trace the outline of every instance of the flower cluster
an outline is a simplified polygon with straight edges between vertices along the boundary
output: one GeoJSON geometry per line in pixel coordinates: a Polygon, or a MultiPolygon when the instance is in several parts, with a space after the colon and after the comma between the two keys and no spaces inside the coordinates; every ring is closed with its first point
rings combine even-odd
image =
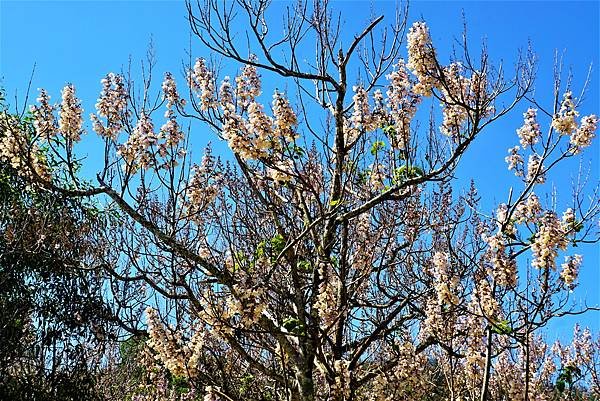
{"type": "Polygon", "coordinates": [[[181,332],[170,327],[166,329],[160,320],[157,311],[148,306],[146,313],[149,339],[147,345],[156,352],[155,358],[163,363],[166,368],[174,375],[188,377],[196,377],[200,371],[198,363],[202,354],[205,340],[205,332],[201,330],[196,331],[188,341],[184,340],[181,332]]]}
{"type": "Polygon", "coordinates": [[[329,263],[323,262],[319,262],[318,269],[320,281],[318,292],[317,302],[314,305],[315,309],[319,311],[319,315],[321,319],[321,327],[324,329],[329,328],[334,322],[337,316],[337,291],[339,283],[339,280],[333,271],[329,263]]]}
{"type": "Polygon", "coordinates": [[[158,137],[154,132],[154,126],[149,116],[143,111],[140,117],[130,136],[125,143],[120,146],[117,152],[122,157],[133,172],[140,168],[147,169],[153,163],[153,157],[152,146],[157,145],[158,137]]]}
{"type": "Polygon", "coordinates": [[[395,136],[391,139],[392,146],[396,147],[400,149],[405,149],[408,144],[410,136],[410,124],[416,113],[417,107],[421,100],[421,97],[411,90],[412,83],[410,82],[404,60],[400,59],[397,64],[396,69],[385,77],[389,80],[389,84],[387,92],[387,106],[390,111],[390,116],[394,124],[395,136]]]}
{"type": "Polygon", "coordinates": [[[571,344],[567,346],[562,345],[558,340],[553,346],[552,349],[555,354],[559,356],[562,366],[565,367],[569,366],[574,367],[580,366],[582,367],[594,362],[594,358],[598,352],[598,347],[594,342],[589,328],[582,329],[578,324],[574,327],[573,339],[571,344]]]}
{"type": "Polygon", "coordinates": [[[204,59],[202,58],[198,58],[195,63],[193,69],[188,74],[188,79],[190,87],[195,91],[200,99],[200,104],[201,110],[207,110],[214,107],[216,103],[215,100],[215,79],[212,72],[208,68],[204,59]]]}
{"type": "Polygon", "coordinates": [[[254,101],[249,104],[247,112],[248,114],[248,119],[246,123],[246,131],[250,137],[246,138],[251,141],[253,153],[252,159],[257,159],[268,156],[267,150],[273,147],[272,139],[273,137],[273,122],[271,118],[264,113],[262,105],[254,101]]]}
{"type": "Polygon", "coordinates": [[[542,208],[538,197],[535,193],[531,193],[524,201],[519,202],[516,208],[513,216],[518,224],[521,224],[527,222],[537,222],[538,216],[542,212],[542,208]]]}
{"type": "Polygon", "coordinates": [[[417,78],[418,82],[413,88],[414,93],[425,96],[431,96],[433,88],[438,84],[437,76],[437,65],[435,53],[431,40],[428,28],[424,22],[415,22],[409,30],[407,37],[408,59],[407,66],[417,78]]]}
{"type": "Polygon", "coordinates": [[[595,136],[595,132],[597,128],[598,121],[598,117],[595,115],[590,115],[582,118],[580,127],[571,135],[570,142],[573,147],[573,153],[580,153],[582,149],[591,145],[591,141],[595,136]]]}
{"type": "Polygon", "coordinates": [[[168,110],[166,116],[167,116],[167,120],[161,127],[157,137],[158,140],[163,140],[158,145],[158,153],[161,157],[165,157],[171,151],[175,149],[178,157],[182,157],[185,153],[185,149],[181,148],[178,148],[178,144],[184,139],[184,134],[180,127],[172,110],[168,110]]]}
{"type": "Polygon", "coordinates": [[[516,261],[506,253],[506,245],[503,233],[499,231],[495,234],[490,236],[484,235],[482,236],[484,241],[489,245],[484,258],[492,264],[492,274],[497,284],[506,287],[512,287],[516,285],[517,281],[517,270],[516,261]]]}
{"type": "Polygon", "coordinates": [[[508,150],[509,155],[504,159],[508,165],[508,170],[514,170],[516,176],[524,176],[524,161],[523,156],[519,153],[520,147],[516,146],[508,150]]]}
{"type": "Polygon", "coordinates": [[[239,315],[241,324],[245,327],[251,327],[257,323],[266,307],[265,303],[263,300],[265,292],[264,288],[258,287],[249,288],[248,284],[234,284],[232,293],[233,297],[228,300],[228,305],[231,315],[239,315]]]}
{"type": "Polygon", "coordinates": [[[290,182],[294,174],[294,164],[292,160],[286,159],[277,159],[270,162],[271,166],[267,167],[267,173],[270,178],[275,182],[279,183],[283,183],[290,182]]]}
{"type": "Polygon", "coordinates": [[[220,104],[223,109],[231,109],[235,110],[234,101],[234,95],[229,76],[225,76],[220,86],[219,91],[219,100],[220,104]]]}
{"type": "Polygon", "coordinates": [[[557,115],[555,115],[552,121],[552,127],[554,128],[562,134],[566,135],[570,135],[577,127],[576,117],[580,114],[575,110],[575,107],[572,96],[572,93],[569,91],[564,94],[560,109],[557,115]]]}
{"type": "Polygon", "coordinates": [[[490,316],[486,310],[493,309],[496,302],[491,295],[489,284],[484,277],[480,280],[486,283],[479,283],[474,289],[467,307],[468,314],[460,319],[460,328],[465,334],[463,345],[465,356],[465,364],[466,372],[469,378],[476,380],[480,378],[485,366],[485,345],[484,340],[486,336],[485,329],[488,325],[489,320],[496,320],[494,315],[490,316]]]}
{"type": "Polygon", "coordinates": [[[350,122],[353,129],[357,130],[359,133],[373,131],[379,126],[379,122],[375,115],[372,114],[369,103],[368,94],[362,85],[352,87],[355,94],[353,95],[353,112],[350,118],[350,122]]]}
{"type": "Polygon", "coordinates": [[[81,106],[80,100],[76,98],[74,85],[66,85],[61,92],[62,96],[62,101],[59,113],[59,128],[65,138],[75,142],[79,141],[82,128],[83,120],[82,116],[83,110],[81,106]]]}
{"type": "Polygon", "coordinates": [[[215,386],[207,386],[205,389],[205,395],[203,399],[203,401],[220,401],[222,400],[220,396],[217,394],[220,392],[220,388],[215,386]]]}
{"type": "Polygon", "coordinates": [[[263,110],[263,106],[254,99],[260,94],[260,82],[254,66],[246,66],[241,76],[236,78],[237,86],[235,95],[238,105],[242,105],[242,114],[237,114],[231,86],[227,77],[223,82],[220,91],[220,99],[223,119],[222,132],[223,138],[227,140],[230,148],[244,160],[263,160],[266,164],[266,173],[272,180],[280,183],[289,181],[293,178],[294,166],[292,160],[285,158],[284,154],[288,144],[293,142],[298,137],[295,128],[298,122],[296,115],[286,98],[279,91],[275,91],[272,104],[273,112],[273,117],[268,116],[263,110]],[[247,118],[242,117],[245,111],[247,118]]]}
{"type": "Polygon", "coordinates": [[[350,395],[351,386],[351,373],[349,367],[350,361],[343,359],[339,360],[335,360],[333,366],[334,364],[335,378],[335,382],[332,389],[333,396],[337,399],[349,399],[350,395]]]}
{"type": "Polygon", "coordinates": [[[525,149],[529,146],[532,146],[538,142],[541,136],[540,126],[536,119],[537,109],[530,108],[523,114],[524,118],[524,125],[516,131],[519,138],[522,148],[525,149]]]}
{"type": "Polygon", "coordinates": [[[178,92],[175,80],[170,72],[166,72],[165,77],[163,81],[161,86],[163,93],[163,100],[167,100],[167,109],[170,110],[173,106],[178,107],[183,107],[185,104],[185,99],[181,98],[178,92]]]}
{"type": "Polygon", "coordinates": [[[564,283],[571,288],[573,288],[578,276],[579,269],[581,265],[583,260],[582,256],[578,254],[575,254],[569,257],[565,257],[565,263],[561,264],[561,269],[560,276],[564,283]]]}
{"type": "Polygon", "coordinates": [[[280,92],[276,90],[273,96],[272,106],[274,119],[274,134],[275,138],[282,138],[287,142],[293,142],[298,136],[294,129],[298,122],[297,117],[289,102],[280,92]]]}
{"type": "Polygon", "coordinates": [[[187,197],[186,206],[191,220],[201,224],[203,220],[202,212],[206,211],[209,205],[213,203],[219,192],[219,175],[215,173],[215,161],[208,149],[203,157],[200,165],[193,165],[191,169],[191,177],[186,188],[187,197]]]}
{"type": "Polygon", "coordinates": [[[541,269],[545,269],[550,268],[555,269],[556,265],[556,258],[558,253],[557,249],[565,250],[568,244],[567,239],[563,231],[561,221],[553,211],[547,211],[540,219],[539,229],[535,235],[534,240],[531,246],[533,257],[532,266],[541,269]]]}
{"type": "Polygon", "coordinates": [[[540,156],[536,154],[530,154],[527,167],[527,171],[526,182],[534,182],[542,185],[545,181],[545,177],[544,173],[545,166],[542,165],[542,160],[540,156]]]}
{"type": "Polygon", "coordinates": [[[385,181],[387,177],[386,168],[384,164],[380,163],[373,163],[369,166],[368,175],[368,181],[369,187],[372,191],[377,192],[383,190],[385,187],[385,181]]]}
{"type": "Polygon", "coordinates": [[[445,85],[441,90],[444,102],[442,102],[443,110],[443,120],[441,128],[441,132],[446,135],[453,138],[458,138],[461,134],[461,128],[468,118],[467,109],[461,103],[466,103],[469,98],[469,94],[470,80],[464,76],[464,69],[461,63],[455,62],[444,69],[444,75],[445,85]]]}
{"type": "Polygon", "coordinates": [[[441,305],[449,304],[454,305],[459,305],[460,300],[456,293],[459,282],[458,277],[452,273],[447,254],[443,252],[436,252],[433,257],[433,273],[435,281],[435,288],[437,293],[438,303],[441,305]]]}
{"type": "Polygon", "coordinates": [[[500,307],[498,303],[495,298],[489,283],[486,279],[480,279],[476,284],[474,292],[474,295],[478,302],[480,308],[483,313],[487,318],[492,319],[497,319],[499,316],[500,307]]]}
{"type": "Polygon", "coordinates": [[[36,143],[28,143],[28,135],[23,130],[22,124],[18,117],[2,111],[0,114],[0,161],[9,165],[21,176],[27,178],[32,178],[36,175],[44,180],[50,179],[50,170],[42,153],[36,143]]]}
{"type": "Polygon", "coordinates": [[[399,339],[394,345],[394,350],[387,351],[393,353],[396,358],[396,362],[391,370],[379,373],[373,381],[373,385],[372,389],[365,400],[374,401],[413,400],[418,400],[426,398],[430,385],[427,369],[428,363],[427,356],[423,353],[417,353],[415,348],[410,339],[405,341],[399,339]]]}
{"type": "Polygon", "coordinates": [[[257,155],[248,140],[248,135],[246,125],[243,118],[235,112],[234,104],[229,104],[223,107],[223,116],[222,135],[224,139],[228,141],[229,147],[243,159],[253,159],[257,157],[257,155]]]}
{"type": "MultiPolygon", "coordinates": [[[[260,77],[255,66],[248,64],[244,66],[240,75],[236,77],[236,98],[240,107],[244,109],[261,94],[261,84],[260,77]]],[[[250,62],[256,61],[256,56],[250,57],[250,62]]]]}
{"type": "Polygon", "coordinates": [[[101,80],[103,88],[95,106],[97,111],[97,115],[92,113],[90,117],[93,124],[93,130],[102,137],[109,138],[115,140],[118,134],[123,127],[123,122],[127,117],[127,102],[129,98],[125,85],[123,77],[117,74],[109,73],[106,77],[101,80]],[[99,117],[106,118],[106,126],[102,123],[99,117]]]}
{"type": "MultiPolygon", "coordinates": [[[[34,125],[37,135],[43,138],[48,138],[54,136],[56,133],[56,122],[54,114],[54,107],[50,103],[50,97],[45,89],[40,89],[40,93],[37,99],[39,106],[31,106],[31,111],[34,118],[33,126],[34,125]]],[[[65,91],[63,88],[63,95],[65,91]]],[[[63,101],[64,103],[64,96],[63,101]]]]}

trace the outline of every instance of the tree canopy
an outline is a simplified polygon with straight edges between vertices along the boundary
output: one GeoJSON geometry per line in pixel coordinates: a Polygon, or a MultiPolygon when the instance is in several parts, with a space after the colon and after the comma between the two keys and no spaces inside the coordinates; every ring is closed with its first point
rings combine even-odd
{"type": "MultiPolygon", "coordinates": [[[[52,316],[63,320],[50,328],[67,352],[71,336],[79,336],[103,358],[81,357],[100,396],[107,399],[234,400],[524,400],[595,399],[600,396],[600,337],[577,325],[572,344],[546,343],[543,329],[556,318],[596,311],[599,306],[574,304],[573,296],[584,261],[580,249],[598,242],[599,187],[581,170],[568,208],[555,203],[544,184],[567,160],[584,157],[594,138],[599,117],[580,113],[587,88],[575,88],[557,64],[551,104],[542,103],[535,95],[536,61],[533,52],[524,53],[512,72],[491,62],[485,47],[474,55],[465,35],[449,61],[440,58],[425,21],[407,22],[405,8],[395,16],[375,16],[347,44],[340,39],[340,23],[326,1],[299,2],[290,8],[282,33],[270,30],[269,1],[186,2],[191,30],[208,53],[189,62],[182,78],[166,71],[159,90],[154,83],[151,53],[141,83],[130,74],[108,72],[87,128],[74,84],[65,85],[58,105],[43,88],[27,114],[1,113],[0,162],[11,178],[1,182],[8,207],[20,213],[3,213],[0,263],[6,288],[0,295],[9,334],[1,345],[17,343],[31,349],[20,316],[46,310],[28,290],[29,280],[48,290],[52,316]],[[495,196],[506,199],[493,210],[484,210],[476,185],[458,188],[454,173],[474,142],[515,110],[524,117],[513,123],[514,146],[506,154],[507,168],[519,178],[517,186],[497,189],[495,196]],[[77,146],[83,135],[95,135],[103,157],[94,179],[83,176],[77,146]],[[207,147],[200,159],[191,151],[194,136],[209,133],[229,146],[226,153],[207,147]],[[208,52],[238,66],[236,77],[221,76],[219,61],[208,52]],[[274,79],[278,89],[264,93],[274,79]]],[[[28,326],[51,340],[42,319],[28,326]]],[[[75,350],[64,361],[79,362],[75,350]]],[[[37,368],[50,368],[44,358],[37,368]]]]}

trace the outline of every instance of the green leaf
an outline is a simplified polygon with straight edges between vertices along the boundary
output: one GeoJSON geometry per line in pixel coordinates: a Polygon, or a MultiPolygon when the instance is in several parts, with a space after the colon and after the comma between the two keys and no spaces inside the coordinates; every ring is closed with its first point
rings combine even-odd
{"type": "Polygon", "coordinates": [[[266,253],[267,244],[266,241],[262,240],[257,246],[256,251],[256,257],[258,258],[262,258],[266,253]]]}
{"type": "Polygon", "coordinates": [[[414,166],[410,167],[406,165],[402,165],[394,170],[392,181],[395,185],[396,184],[400,183],[408,179],[419,177],[424,175],[424,171],[420,167],[414,166]]]}
{"type": "Polygon", "coordinates": [[[391,137],[395,136],[396,132],[395,127],[392,125],[388,125],[383,127],[383,132],[389,137],[391,137]]]}
{"type": "Polygon", "coordinates": [[[338,200],[331,200],[329,204],[334,207],[341,203],[341,199],[336,199],[338,200]]]}
{"type": "Polygon", "coordinates": [[[565,390],[565,384],[564,380],[558,378],[555,384],[555,385],[558,391],[561,393],[565,390]]]}
{"type": "Polygon", "coordinates": [[[505,320],[494,323],[491,331],[494,333],[501,335],[510,334],[514,331],[513,330],[510,324],[511,323],[506,320],[505,320]]]}
{"type": "Polygon", "coordinates": [[[370,151],[372,155],[376,155],[378,152],[384,148],[385,148],[385,143],[382,141],[374,141],[372,145],[370,151]]]}
{"type": "Polygon", "coordinates": [[[301,271],[308,272],[310,272],[312,269],[311,263],[309,261],[303,260],[301,260],[297,262],[297,269],[301,271]]]}
{"type": "Polygon", "coordinates": [[[284,238],[281,234],[277,234],[270,240],[272,248],[272,249],[275,254],[278,254],[285,248],[286,242],[284,238]]]}
{"type": "Polygon", "coordinates": [[[282,326],[289,332],[298,335],[302,335],[305,333],[304,326],[299,319],[293,317],[289,317],[285,319],[284,318],[282,326]]]}

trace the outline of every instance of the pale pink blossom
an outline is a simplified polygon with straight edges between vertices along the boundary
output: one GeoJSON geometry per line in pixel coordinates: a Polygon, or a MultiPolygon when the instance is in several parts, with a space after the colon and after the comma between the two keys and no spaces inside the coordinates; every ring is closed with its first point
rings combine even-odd
{"type": "Polygon", "coordinates": [[[595,132],[597,128],[598,121],[598,117],[595,115],[590,115],[582,118],[580,127],[576,129],[574,133],[571,135],[570,142],[573,147],[572,152],[576,154],[581,152],[583,148],[590,146],[592,141],[595,136],[595,132]]]}
{"type": "Polygon", "coordinates": [[[415,22],[409,30],[407,37],[408,59],[407,66],[417,78],[418,82],[413,89],[416,94],[427,96],[431,96],[433,88],[438,85],[437,74],[436,70],[437,66],[435,52],[431,40],[428,27],[424,22],[415,22]]]}
{"type": "Polygon", "coordinates": [[[575,107],[572,96],[572,93],[569,91],[564,94],[562,103],[561,104],[559,112],[553,117],[552,124],[553,127],[562,134],[566,135],[570,135],[577,127],[576,117],[580,114],[575,110],[575,107]]]}
{"type": "Polygon", "coordinates": [[[541,136],[540,126],[536,119],[537,109],[530,108],[523,114],[524,118],[524,125],[517,130],[517,134],[519,137],[522,148],[525,149],[530,146],[532,146],[538,142],[541,136]]]}

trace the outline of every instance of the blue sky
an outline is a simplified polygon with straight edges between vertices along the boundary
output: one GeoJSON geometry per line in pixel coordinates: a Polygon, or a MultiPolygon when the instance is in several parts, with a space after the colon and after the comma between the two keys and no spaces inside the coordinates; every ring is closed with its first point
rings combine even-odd
{"type": "MultiPolygon", "coordinates": [[[[10,103],[15,105],[15,93],[22,105],[32,68],[36,65],[29,104],[34,101],[39,87],[45,87],[56,102],[60,97],[60,90],[68,81],[75,84],[87,116],[93,109],[100,87],[100,80],[107,72],[125,70],[130,59],[135,74],[152,38],[157,57],[156,78],[159,83],[165,71],[171,71],[181,80],[182,63],[189,59],[187,52],[191,45],[193,57],[210,56],[189,34],[184,3],[180,1],[0,1],[0,75],[10,103]]],[[[539,59],[539,71],[535,95],[550,102],[552,93],[552,71],[555,51],[564,56],[565,69],[572,68],[574,93],[579,90],[592,63],[591,87],[581,114],[600,113],[600,52],[599,37],[600,3],[596,1],[581,2],[541,1],[526,2],[518,1],[493,2],[489,1],[413,1],[410,6],[409,23],[423,19],[429,24],[433,40],[443,61],[447,61],[448,51],[462,33],[462,12],[465,14],[472,49],[477,50],[484,37],[493,62],[503,62],[510,71],[519,49],[525,49],[530,41],[539,59]]],[[[521,115],[527,107],[524,103],[510,116],[486,131],[464,159],[461,168],[457,171],[458,187],[466,187],[470,178],[474,178],[482,196],[483,207],[490,211],[498,203],[506,200],[509,187],[519,185],[507,168],[504,159],[507,149],[518,143],[515,132],[522,120],[521,115]]],[[[333,7],[343,12],[344,26],[349,37],[363,28],[372,7],[377,14],[392,15],[395,3],[391,1],[371,2],[357,1],[333,1],[333,7]]],[[[585,248],[585,262],[576,296],[587,299],[589,304],[600,305],[600,261],[598,244],[585,248]]],[[[570,180],[579,162],[573,162],[558,171],[544,188],[549,193],[556,184],[559,210],[564,210],[570,199],[570,180]]],[[[596,140],[593,146],[584,156],[585,166],[591,166],[591,183],[597,183],[600,178],[600,141],[596,140]]],[[[552,326],[560,333],[570,332],[573,322],[579,320],[600,332],[600,313],[574,319],[566,319],[552,326]]],[[[96,156],[92,144],[84,141],[82,150],[93,162],[96,156]]],[[[284,3],[276,0],[273,7],[282,7],[284,3]]],[[[201,142],[212,139],[207,135],[201,142]]]]}

